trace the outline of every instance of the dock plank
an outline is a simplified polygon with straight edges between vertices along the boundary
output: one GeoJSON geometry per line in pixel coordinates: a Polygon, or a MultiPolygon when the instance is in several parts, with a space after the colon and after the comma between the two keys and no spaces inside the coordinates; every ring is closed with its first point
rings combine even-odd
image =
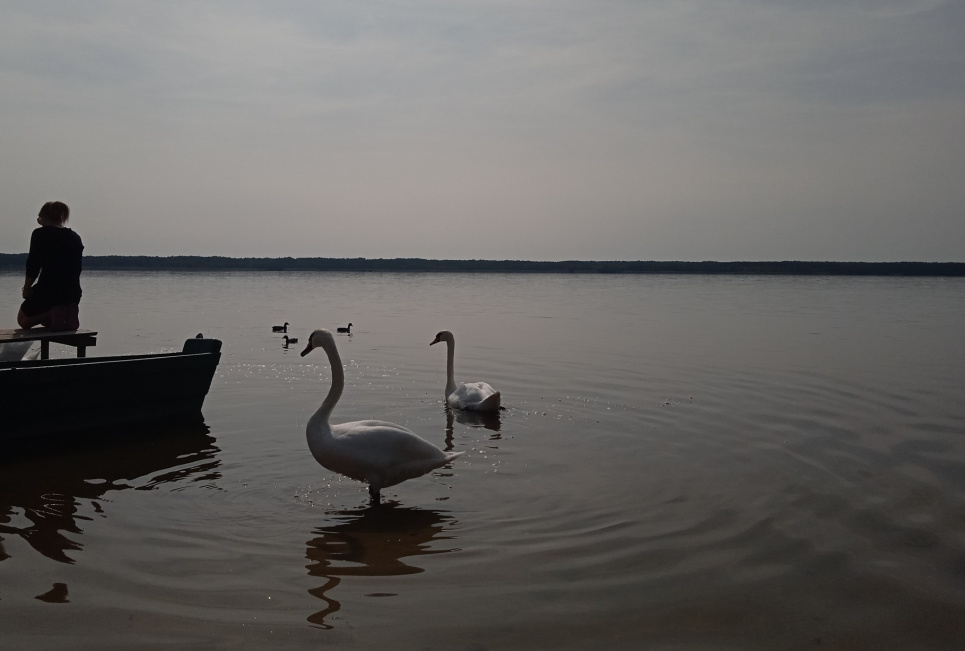
{"type": "Polygon", "coordinates": [[[0,329],[0,343],[31,341],[41,341],[41,359],[49,359],[49,346],[51,342],[69,346],[76,348],[78,357],[86,357],[86,347],[96,345],[96,331],[84,329],[65,331],[55,331],[45,327],[26,329],[0,329]]]}

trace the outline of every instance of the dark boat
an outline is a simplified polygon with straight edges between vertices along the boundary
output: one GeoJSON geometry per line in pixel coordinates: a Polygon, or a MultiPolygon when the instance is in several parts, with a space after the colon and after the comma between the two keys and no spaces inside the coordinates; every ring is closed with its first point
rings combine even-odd
{"type": "Polygon", "coordinates": [[[221,341],[216,339],[194,338],[186,340],[182,352],[104,357],[29,360],[0,362],[0,442],[93,431],[107,431],[135,423],[181,418],[199,414],[221,356],[221,341]]]}

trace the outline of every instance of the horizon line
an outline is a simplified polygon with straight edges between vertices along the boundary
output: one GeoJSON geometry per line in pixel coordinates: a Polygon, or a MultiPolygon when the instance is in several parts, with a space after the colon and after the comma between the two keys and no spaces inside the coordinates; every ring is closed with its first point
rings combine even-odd
{"type": "MultiPolygon", "coordinates": [[[[164,260],[189,259],[200,259],[251,261],[370,261],[382,262],[411,261],[449,263],[521,263],[543,265],[574,263],[585,264],[844,264],[877,265],[909,264],[922,265],[965,265],[965,261],[930,261],[906,259],[902,260],[878,260],[874,261],[858,260],[800,259],[715,260],[711,259],[688,260],[678,259],[611,259],[573,258],[548,260],[501,258],[430,258],[406,256],[369,258],[362,256],[345,256],[341,257],[321,256],[242,256],[183,254],[152,255],[148,254],[84,254],[84,260],[91,260],[108,258],[142,258],[164,260]]],[[[27,257],[27,251],[18,253],[0,253],[0,257],[27,257]]]]}
{"type": "MultiPolygon", "coordinates": [[[[885,277],[965,277],[965,263],[951,262],[910,262],[766,261],[605,261],[575,260],[553,261],[503,260],[443,260],[420,258],[251,258],[238,258],[223,256],[92,256],[84,256],[83,268],[89,271],[202,272],[331,272],[432,273],[576,274],[648,275],[765,275],[885,277]]],[[[0,270],[24,270],[28,254],[0,254],[0,270]]]]}

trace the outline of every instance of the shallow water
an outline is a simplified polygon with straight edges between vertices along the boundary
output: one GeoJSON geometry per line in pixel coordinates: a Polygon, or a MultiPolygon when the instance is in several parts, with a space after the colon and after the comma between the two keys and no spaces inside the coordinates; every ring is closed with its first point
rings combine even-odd
{"type": "MultiPolygon", "coordinates": [[[[957,279],[565,275],[314,273],[91,273],[83,277],[82,325],[101,333],[90,355],[172,350],[199,332],[224,341],[222,361],[205,405],[203,426],[182,428],[160,439],[135,429],[126,443],[35,458],[4,459],[0,468],[0,629],[9,648],[201,648],[586,649],[959,649],[965,639],[965,337],[965,281],[957,279]],[[467,452],[449,467],[385,490],[383,508],[369,509],[364,486],[318,467],[306,448],[304,425],[329,386],[325,353],[299,354],[312,328],[343,326],[352,321],[353,336],[337,336],[347,384],[332,421],[380,418],[406,425],[440,447],[467,452]],[[488,381],[502,391],[505,409],[495,420],[470,420],[442,405],[446,352],[428,344],[441,328],[455,332],[457,378],[488,381]],[[285,321],[300,343],[287,349],[269,326],[285,321]]],[[[0,313],[15,315],[21,274],[0,274],[0,313]]]]}

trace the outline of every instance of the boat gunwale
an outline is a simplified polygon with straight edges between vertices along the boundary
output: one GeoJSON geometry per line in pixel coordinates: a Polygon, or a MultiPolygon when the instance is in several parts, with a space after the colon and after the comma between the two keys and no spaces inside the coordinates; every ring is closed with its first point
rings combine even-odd
{"type": "Polygon", "coordinates": [[[93,357],[20,360],[0,362],[0,372],[5,371],[39,369],[62,367],[66,366],[95,365],[147,360],[158,360],[168,358],[197,358],[214,355],[220,356],[221,351],[207,351],[195,352],[171,351],[169,352],[93,357]]]}

